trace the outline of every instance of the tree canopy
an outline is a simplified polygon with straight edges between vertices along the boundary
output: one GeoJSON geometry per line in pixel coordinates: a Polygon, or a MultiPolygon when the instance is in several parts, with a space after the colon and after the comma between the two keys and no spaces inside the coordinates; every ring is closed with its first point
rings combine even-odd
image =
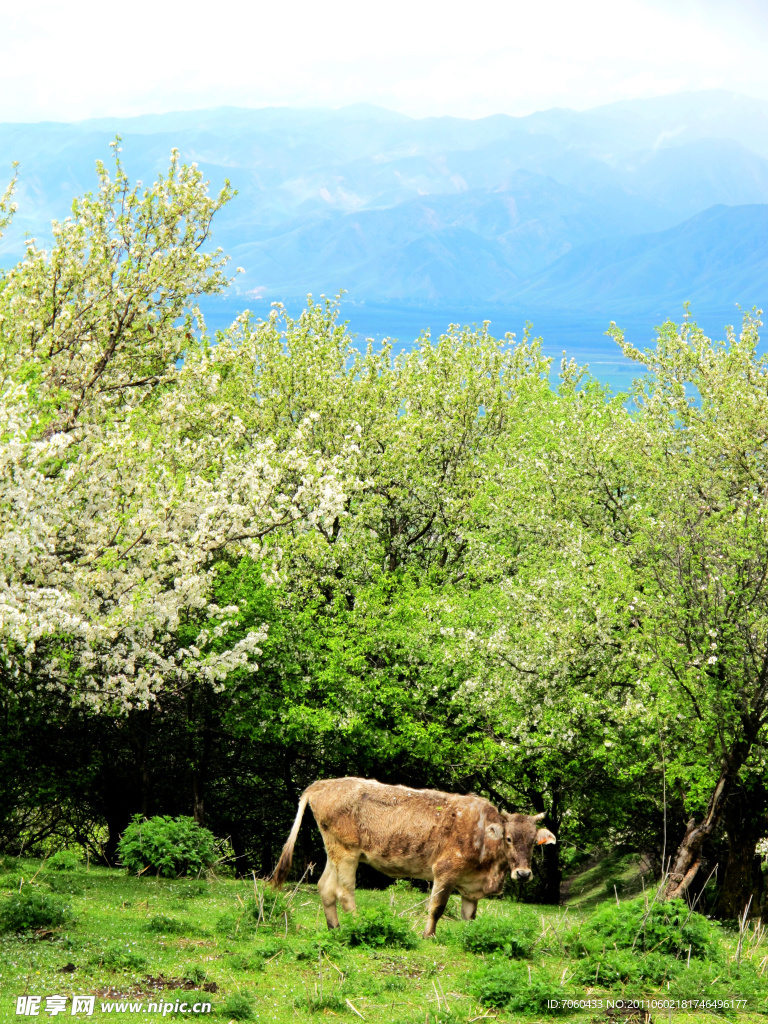
{"type": "MultiPolygon", "coordinates": [[[[278,304],[260,321],[247,312],[211,339],[195,300],[228,287],[224,255],[210,246],[211,221],[232,190],[211,197],[199,171],[177,161],[147,189],[128,183],[116,147],[114,172],[98,165],[98,190],[75,201],[69,219],[53,225],[50,251],[29,240],[26,258],[0,277],[0,701],[6,741],[0,762],[3,843],[12,848],[64,834],[113,859],[119,836],[135,813],[189,813],[231,839],[241,863],[269,869],[303,785],[322,775],[348,774],[483,793],[507,809],[546,811],[563,844],[546,849],[537,894],[557,901],[563,865],[583,850],[622,844],[644,851],[669,878],[670,896],[697,884],[700,866],[720,862],[718,905],[728,915],[760,880],[753,874],[755,845],[768,831],[764,762],[768,696],[766,553],[768,362],[758,354],[758,314],[715,344],[689,318],[660,327],[655,347],[639,352],[613,327],[616,342],[642,371],[629,396],[612,396],[583,368],[564,361],[557,378],[528,330],[520,341],[458,324],[396,356],[388,343],[357,350],[333,300],[311,300],[296,319],[278,304]]],[[[0,220],[13,216],[13,182],[0,202],[0,220]]]]}

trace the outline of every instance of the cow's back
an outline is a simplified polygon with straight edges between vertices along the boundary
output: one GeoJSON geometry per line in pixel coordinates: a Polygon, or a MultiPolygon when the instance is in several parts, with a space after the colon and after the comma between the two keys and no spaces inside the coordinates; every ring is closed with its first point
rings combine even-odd
{"type": "Polygon", "coordinates": [[[334,857],[359,854],[361,860],[394,877],[432,877],[432,867],[439,857],[454,856],[467,864],[479,864],[485,857],[485,826],[501,820],[497,810],[486,799],[473,795],[465,796],[432,790],[423,790],[358,778],[319,780],[306,790],[309,802],[329,852],[334,857]]]}

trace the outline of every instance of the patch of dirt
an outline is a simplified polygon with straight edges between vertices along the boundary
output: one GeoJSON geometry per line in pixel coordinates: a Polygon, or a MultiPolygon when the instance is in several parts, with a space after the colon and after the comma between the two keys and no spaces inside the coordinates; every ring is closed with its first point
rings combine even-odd
{"type": "Polygon", "coordinates": [[[381,954],[373,954],[377,963],[378,973],[385,975],[392,975],[415,980],[421,977],[428,970],[433,973],[439,973],[445,969],[445,965],[440,964],[427,967],[420,967],[411,959],[381,954]]]}
{"type": "Polygon", "coordinates": [[[147,976],[142,983],[126,988],[119,988],[115,986],[108,986],[93,992],[97,996],[102,998],[121,999],[155,994],[166,990],[198,990],[211,993],[218,992],[218,986],[216,982],[197,983],[189,979],[179,978],[166,978],[162,974],[157,976],[147,976]]]}
{"type": "Polygon", "coordinates": [[[612,1024],[653,1024],[650,1013],[647,1009],[632,1007],[631,1004],[623,1008],[608,1009],[604,1012],[606,1016],[612,1024]]]}

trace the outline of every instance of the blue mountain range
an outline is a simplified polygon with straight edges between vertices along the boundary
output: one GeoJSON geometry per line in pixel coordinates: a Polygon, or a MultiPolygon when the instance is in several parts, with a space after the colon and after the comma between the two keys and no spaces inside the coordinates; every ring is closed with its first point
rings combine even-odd
{"type": "Polygon", "coordinates": [[[331,110],[226,108],[77,123],[0,124],[0,167],[20,161],[19,214],[11,231],[0,242],[0,265],[21,257],[25,231],[45,242],[51,218],[66,216],[72,196],[95,186],[94,160],[110,161],[109,141],[119,132],[126,170],[146,182],[166,167],[171,147],[198,164],[215,188],[227,176],[239,194],[219,215],[214,238],[247,272],[236,280],[240,306],[346,290],[352,303],[480,307],[483,303],[523,311],[546,310],[608,318],[679,310],[690,299],[695,310],[723,310],[768,303],[768,103],[728,92],[713,91],[618,103],[587,111],[555,109],[521,117],[415,119],[367,105],[331,110]]]}

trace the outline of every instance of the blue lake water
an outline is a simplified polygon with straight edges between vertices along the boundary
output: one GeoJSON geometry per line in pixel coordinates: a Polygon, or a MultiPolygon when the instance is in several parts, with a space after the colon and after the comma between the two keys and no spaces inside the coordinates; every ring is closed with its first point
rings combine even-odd
{"type": "MultiPolygon", "coordinates": [[[[422,331],[429,330],[434,338],[445,330],[450,323],[471,324],[491,320],[490,333],[499,337],[510,331],[520,340],[527,320],[533,323],[533,337],[542,337],[543,352],[553,359],[553,377],[557,373],[562,355],[588,365],[591,373],[615,392],[626,391],[632,380],[640,371],[638,365],[626,359],[612,339],[605,334],[612,318],[550,310],[520,310],[487,304],[453,309],[444,307],[365,304],[342,302],[340,319],[347,320],[359,347],[364,347],[367,338],[377,341],[391,339],[395,352],[409,348],[422,331]]],[[[680,323],[683,313],[681,308],[612,316],[629,342],[640,349],[654,345],[654,327],[669,318],[680,323]]],[[[225,329],[242,310],[249,307],[256,317],[267,317],[270,307],[268,302],[249,302],[243,297],[228,296],[223,298],[206,298],[201,304],[210,331],[225,329]]],[[[697,322],[711,338],[724,338],[726,324],[739,324],[741,319],[738,309],[712,310],[696,316],[697,322]]],[[[298,315],[303,303],[286,299],[285,305],[291,315],[298,315]]]]}

